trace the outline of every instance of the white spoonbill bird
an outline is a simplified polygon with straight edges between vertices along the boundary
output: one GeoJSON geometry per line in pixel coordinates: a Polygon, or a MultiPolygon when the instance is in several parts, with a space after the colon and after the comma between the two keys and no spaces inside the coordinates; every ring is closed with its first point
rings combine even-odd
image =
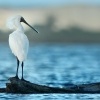
{"type": "Polygon", "coordinates": [[[16,57],[17,59],[17,69],[15,78],[18,78],[18,73],[19,65],[21,62],[22,70],[22,78],[20,79],[24,80],[23,75],[23,70],[24,62],[27,57],[28,50],[29,46],[29,41],[27,37],[24,33],[24,29],[22,25],[21,26],[21,22],[24,22],[26,24],[36,32],[38,33],[38,31],[28,24],[22,16],[18,15],[16,16],[15,16],[9,19],[7,23],[8,28],[13,29],[15,29],[15,31],[10,34],[9,37],[9,45],[12,52],[16,57]]]}

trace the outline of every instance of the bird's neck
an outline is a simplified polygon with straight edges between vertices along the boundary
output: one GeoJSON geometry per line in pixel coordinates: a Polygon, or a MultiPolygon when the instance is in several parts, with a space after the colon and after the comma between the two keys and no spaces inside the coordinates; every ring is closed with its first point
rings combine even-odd
{"type": "Polygon", "coordinates": [[[20,22],[17,28],[18,31],[20,31],[24,32],[24,29],[22,25],[21,24],[20,22]]]}

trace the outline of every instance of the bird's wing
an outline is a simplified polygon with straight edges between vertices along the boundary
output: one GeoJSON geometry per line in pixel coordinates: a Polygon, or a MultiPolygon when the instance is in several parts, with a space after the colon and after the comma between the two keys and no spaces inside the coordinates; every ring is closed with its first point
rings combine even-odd
{"type": "Polygon", "coordinates": [[[27,36],[24,34],[20,34],[22,33],[18,34],[10,34],[9,37],[9,45],[12,51],[12,54],[13,52],[16,57],[17,55],[17,57],[20,61],[24,61],[26,58],[28,51],[29,46],[29,42],[27,36]]]}
{"type": "Polygon", "coordinates": [[[15,40],[17,40],[13,34],[10,34],[9,37],[9,45],[12,52],[12,54],[13,52],[16,57],[17,55],[16,56],[17,47],[17,41],[15,40]]]}

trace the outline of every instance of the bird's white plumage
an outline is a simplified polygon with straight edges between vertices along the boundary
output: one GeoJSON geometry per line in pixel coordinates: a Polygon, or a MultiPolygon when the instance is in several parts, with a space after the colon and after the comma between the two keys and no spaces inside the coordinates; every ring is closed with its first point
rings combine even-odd
{"type": "Polygon", "coordinates": [[[7,26],[11,29],[16,28],[16,30],[12,33],[9,35],[9,45],[13,54],[17,57],[20,62],[24,61],[27,57],[28,50],[29,46],[29,42],[27,37],[24,33],[24,30],[20,22],[20,20],[21,16],[17,15],[19,16],[16,16],[8,20],[7,26]]]}
{"type": "Polygon", "coordinates": [[[22,61],[21,62],[25,60],[27,56],[29,46],[29,42],[27,36],[23,33],[19,31],[17,31],[13,32],[13,33],[9,35],[9,45],[11,49],[13,54],[20,60],[18,61],[22,61]]]}
{"type": "Polygon", "coordinates": [[[14,29],[18,28],[18,25],[20,21],[21,16],[20,15],[16,15],[18,16],[15,16],[8,18],[6,25],[9,29],[14,29]]]}

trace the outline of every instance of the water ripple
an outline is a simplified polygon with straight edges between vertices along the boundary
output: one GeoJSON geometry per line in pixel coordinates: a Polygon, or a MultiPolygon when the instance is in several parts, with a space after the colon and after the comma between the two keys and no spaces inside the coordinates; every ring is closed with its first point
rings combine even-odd
{"type": "MultiPolygon", "coordinates": [[[[68,85],[85,83],[98,82],[100,82],[100,45],[98,44],[93,45],[87,44],[89,45],[83,44],[58,44],[36,44],[38,45],[31,44],[28,56],[28,58],[25,63],[24,71],[24,75],[25,79],[35,83],[47,85],[55,87],[65,87],[68,85]]],[[[92,95],[86,94],[29,94],[25,95],[19,94],[7,94],[3,93],[1,94],[0,95],[0,100],[24,100],[22,99],[29,100],[34,100],[32,99],[39,100],[63,100],[67,99],[74,100],[80,99],[82,100],[87,98],[88,99],[100,99],[100,96],[97,94],[92,95]]],[[[8,81],[8,78],[14,76],[16,71],[16,60],[14,56],[12,54],[7,44],[0,44],[0,49],[1,47],[0,54],[0,87],[4,87],[6,82],[8,81]]],[[[20,66],[19,73],[20,78],[21,76],[21,68],[20,66]]]]}

